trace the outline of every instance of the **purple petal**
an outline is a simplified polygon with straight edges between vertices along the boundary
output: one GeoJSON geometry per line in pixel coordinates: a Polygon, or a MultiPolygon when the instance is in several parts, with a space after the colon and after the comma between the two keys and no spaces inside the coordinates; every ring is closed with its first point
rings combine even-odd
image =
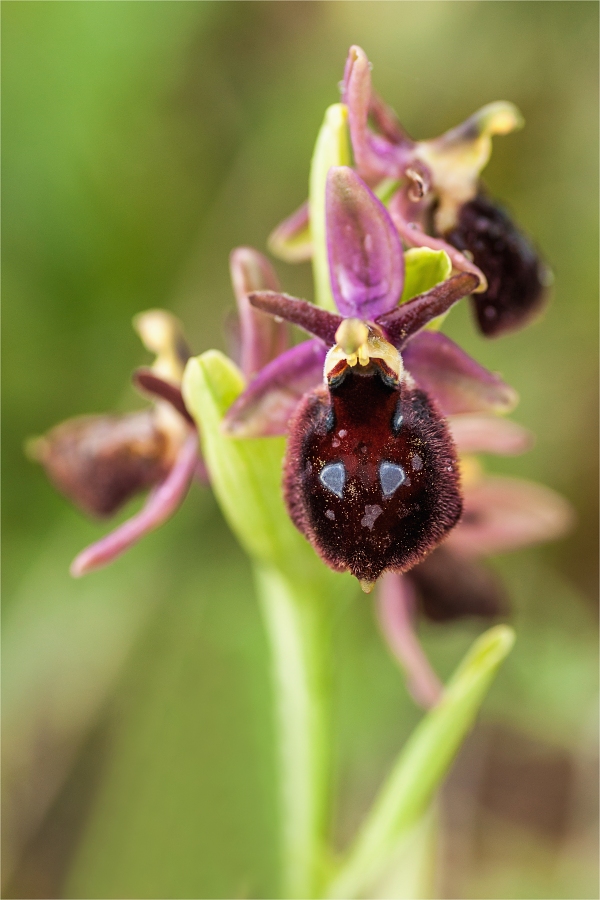
{"type": "Polygon", "coordinates": [[[138,541],[146,534],[159,526],[171,516],[183,501],[198,464],[198,435],[192,432],[182,446],[171,470],[163,483],[150,493],[143,508],[135,515],[105,537],[83,550],[73,561],[70,571],[74,577],[78,577],[109,564],[138,541]]]}
{"type": "Polygon", "coordinates": [[[356,167],[362,177],[372,182],[385,177],[399,178],[409,156],[408,151],[412,146],[412,142],[407,139],[400,128],[393,114],[372,91],[370,65],[367,56],[361,48],[355,45],[350,48],[345,68],[342,100],[347,105],[351,138],[356,167]],[[383,135],[374,135],[367,126],[370,113],[383,135]]]}
{"type": "Polygon", "coordinates": [[[144,394],[167,401],[189,424],[195,427],[196,423],[186,408],[180,388],[172,383],[158,376],[149,368],[141,367],[134,371],[132,378],[134,385],[144,394]]]}
{"type": "Polygon", "coordinates": [[[264,368],[232,405],[223,421],[224,430],[233,437],[255,437],[281,435],[286,434],[290,417],[302,396],[323,381],[323,368],[327,349],[319,339],[313,339],[292,348],[264,368]]]}
{"type": "Polygon", "coordinates": [[[336,343],[335,334],[342,320],[340,316],[322,309],[306,301],[291,297],[287,295],[268,291],[250,293],[249,299],[252,306],[274,317],[278,317],[294,324],[328,344],[332,345],[336,343]]]}
{"type": "Polygon", "coordinates": [[[402,354],[404,365],[422,389],[436,400],[443,414],[448,415],[464,413],[503,413],[511,411],[519,400],[516,392],[499,377],[480,365],[445,335],[438,332],[425,331],[420,333],[408,343],[402,354]]]}
{"type": "Polygon", "coordinates": [[[449,417],[448,422],[451,433],[457,449],[460,453],[488,453],[511,456],[518,455],[527,451],[533,446],[534,438],[533,434],[522,426],[510,420],[493,416],[459,415],[449,417]]]}
{"type": "Polygon", "coordinates": [[[404,259],[400,240],[387,210],[355,172],[348,167],[342,166],[329,169],[326,188],[326,222],[329,268],[333,295],[338,309],[343,316],[352,316],[372,320],[394,308],[402,292],[404,273],[404,259]]]}
{"type": "Polygon", "coordinates": [[[573,523],[574,515],[570,504],[562,497],[545,486],[519,479],[497,476],[483,478],[480,482],[464,487],[464,509],[462,519],[447,539],[446,547],[469,556],[489,555],[511,551],[530,545],[557,539],[565,533],[573,523]]]}
{"type": "Polygon", "coordinates": [[[381,629],[388,646],[406,674],[408,687],[415,701],[427,709],[434,706],[440,698],[442,691],[442,685],[430,664],[420,644],[414,628],[416,600],[413,586],[407,577],[395,572],[387,572],[381,577],[377,597],[377,610],[381,629]]]}
{"type": "Polygon", "coordinates": [[[305,201],[298,209],[279,224],[268,237],[267,244],[271,253],[281,259],[290,263],[296,263],[312,259],[312,242],[311,238],[308,201],[305,201]]]}
{"type": "Polygon", "coordinates": [[[252,291],[265,289],[277,291],[279,287],[277,276],[268,260],[257,251],[249,247],[240,247],[230,253],[230,271],[240,319],[241,368],[246,378],[251,378],[265,365],[285,350],[289,345],[287,328],[282,322],[278,322],[256,309],[249,303],[248,296],[252,291]]]}
{"type": "Polygon", "coordinates": [[[476,288],[479,282],[474,274],[466,273],[460,273],[437,285],[426,293],[417,296],[376,320],[378,324],[382,326],[386,335],[392,344],[401,350],[409,339],[435,318],[447,312],[451,306],[470,293],[476,288]]]}

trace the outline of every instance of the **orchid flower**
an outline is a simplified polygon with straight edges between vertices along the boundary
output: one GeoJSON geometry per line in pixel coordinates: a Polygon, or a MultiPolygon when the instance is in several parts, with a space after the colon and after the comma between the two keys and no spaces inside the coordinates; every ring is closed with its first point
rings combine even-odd
{"type": "MultiPolygon", "coordinates": [[[[491,136],[507,134],[523,125],[522,116],[513,104],[503,101],[488,104],[461,124],[435,139],[415,142],[408,136],[392,111],[372,89],[370,63],[361,47],[353,46],[349,52],[342,85],[342,101],[347,106],[350,132],[356,170],[378,194],[386,196],[391,217],[404,243],[410,247],[426,247],[446,250],[456,271],[473,272],[479,280],[471,298],[478,327],[485,336],[495,336],[522,327],[542,309],[552,276],[526,237],[520,232],[506,212],[488,198],[480,182],[480,174],[491,156],[491,136]]],[[[273,252],[290,262],[309,258],[312,252],[308,208],[305,204],[271,234],[270,245],[273,252]]]]}
{"type": "MultiPolygon", "coordinates": [[[[29,457],[42,464],[54,486],[86,514],[101,518],[112,516],[130,499],[145,490],[151,489],[142,509],[107,535],[83,550],[72,563],[71,574],[77,577],[107,565],[174,514],[183,501],[194,478],[206,483],[207,475],[200,452],[196,426],[182,399],[181,384],[185,366],[190,356],[179,320],[164,310],[153,310],[135,316],[134,326],[146,348],[157,355],[152,367],[135,370],[133,377],[134,385],[143,394],[153,398],[153,406],[133,413],[84,416],[65,421],[41,437],[27,442],[29,457]]],[[[247,297],[249,290],[278,287],[277,277],[267,259],[256,251],[242,246],[231,253],[230,271],[238,308],[242,371],[249,379],[273,357],[287,347],[287,327],[250,306],[247,297]]]]}
{"type": "MultiPolygon", "coordinates": [[[[476,284],[474,273],[460,273],[425,293],[396,305],[403,294],[404,262],[399,239],[386,209],[352,169],[332,167],[327,178],[326,223],[332,293],[341,316],[278,292],[254,292],[249,299],[254,306],[298,325],[316,337],[293,348],[266,367],[233,404],[224,420],[228,433],[241,437],[291,433],[284,469],[284,493],[291,518],[330,567],[354,571],[367,592],[384,569],[377,605],[385,636],[407,675],[415,700],[427,706],[439,700],[441,685],[424,655],[413,628],[417,597],[429,618],[444,619],[467,615],[495,617],[507,608],[498,579],[473,558],[559,537],[572,521],[569,505],[553,492],[527,481],[483,476],[473,461],[472,453],[517,454],[531,445],[531,435],[519,425],[490,414],[510,411],[516,403],[516,394],[497,376],[483,369],[445,336],[426,327],[476,284]],[[361,393],[371,369],[410,392],[416,387],[430,399],[429,415],[446,416],[461,463],[462,517],[440,532],[438,525],[452,502],[451,491],[444,494],[441,515],[436,505],[436,527],[419,548],[415,533],[409,551],[402,551],[402,537],[395,535],[393,558],[388,555],[382,566],[381,533],[391,531],[380,501],[364,505],[363,513],[344,492],[349,460],[359,443],[352,414],[330,442],[334,457],[321,445],[322,471],[321,486],[313,479],[307,491],[302,489],[307,434],[313,429],[314,407],[323,403],[323,393],[335,394],[344,375],[357,372],[361,393]],[[315,499],[323,490],[329,501],[337,494],[355,519],[350,534],[329,502],[326,523],[315,509],[315,499]],[[370,547],[367,567],[360,551],[350,549],[357,544],[370,547]]],[[[430,486],[441,476],[435,465],[437,448],[425,465],[430,486]]],[[[394,477],[394,466],[386,463],[379,477],[385,500],[384,470],[387,481],[394,477]]],[[[387,427],[391,412],[382,406],[374,414],[387,427]]],[[[411,519],[401,510],[402,529],[411,533],[411,519]]],[[[375,447],[382,423],[370,421],[375,447]]],[[[423,453],[412,457],[413,476],[422,463],[423,453]]],[[[373,447],[361,432],[367,459],[373,454],[373,447]]],[[[325,419],[340,408],[326,406],[325,419]]],[[[423,447],[432,436],[418,435],[423,447]]]]}
{"type": "Polygon", "coordinates": [[[298,325],[314,337],[292,348],[264,368],[230,409],[225,421],[229,433],[238,437],[290,434],[284,470],[284,493],[291,518],[331,568],[352,571],[368,591],[385,569],[408,570],[444,538],[460,517],[461,503],[454,447],[443,420],[449,414],[509,411],[516,403],[516,394],[501,378],[482,368],[446,336],[425,328],[478,285],[477,274],[462,272],[399,305],[404,285],[404,256],[399,236],[384,205],[352,169],[342,166],[329,169],[326,188],[326,230],[331,289],[339,313],[335,314],[279,292],[253,292],[248,296],[253,307],[298,325]],[[312,434],[322,439],[314,464],[306,442],[312,434]],[[357,464],[357,447],[364,459],[357,464]]]}

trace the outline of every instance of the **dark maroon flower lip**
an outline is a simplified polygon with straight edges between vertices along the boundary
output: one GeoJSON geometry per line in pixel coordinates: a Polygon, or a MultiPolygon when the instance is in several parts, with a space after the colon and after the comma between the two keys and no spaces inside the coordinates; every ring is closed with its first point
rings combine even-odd
{"type": "Polygon", "coordinates": [[[350,570],[368,593],[384,570],[407,571],[424,557],[458,521],[461,511],[457,458],[445,421],[426,394],[417,388],[382,377],[377,368],[361,370],[358,366],[349,368],[344,378],[320,387],[305,396],[291,419],[284,468],[284,495],[291,519],[331,569],[338,571],[350,570]]]}

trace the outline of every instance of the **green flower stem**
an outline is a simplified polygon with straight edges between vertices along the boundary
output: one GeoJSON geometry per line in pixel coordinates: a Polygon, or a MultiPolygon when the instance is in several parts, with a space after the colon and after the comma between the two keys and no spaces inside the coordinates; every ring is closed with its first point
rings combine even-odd
{"type": "Polygon", "coordinates": [[[258,592],[271,648],[277,722],[278,726],[283,856],[283,891],[286,898],[310,898],[316,896],[322,872],[329,802],[330,769],[329,750],[329,696],[325,649],[329,643],[322,599],[304,586],[291,582],[275,569],[256,567],[258,592]]]}
{"type": "Polygon", "coordinates": [[[446,687],[441,700],[422,720],[401,752],[389,776],[366,819],[352,848],[326,894],[331,898],[352,898],[363,896],[380,876],[398,849],[398,845],[424,814],[466,735],[501,663],[509,652],[514,642],[514,631],[507,626],[500,625],[489,630],[476,641],[446,687]]]}
{"type": "Polygon", "coordinates": [[[214,490],[226,519],[254,563],[258,592],[271,646],[279,732],[282,810],[282,841],[286,897],[315,897],[324,854],[324,835],[328,814],[329,766],[327,725],[328,697],[326,663],[329,646],[329,624],[332,611],[357,589],[353,578],[329,571],[289,520],[282,498],[281,479],[284,440],[280,438],[233,439],[221,431],[223,415],[245,386],[238,368],[220,352],[211,351],[189,361],[184,375],[183,388],[186,405],[199,424],[204,457],[214,490]]]}

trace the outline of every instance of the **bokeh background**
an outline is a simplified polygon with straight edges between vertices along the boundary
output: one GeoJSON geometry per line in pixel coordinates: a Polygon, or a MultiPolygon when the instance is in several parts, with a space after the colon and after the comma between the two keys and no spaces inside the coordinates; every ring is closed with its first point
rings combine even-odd
{"type": "MultiPolygon", "coordinates": [[[[67,565],[78,550],[105,530],[70,509],[23,454],[23,440],[72,415],[140,405],[129,383],[131,369],[148,360],[129,324],[137,311],[164,305],[183,319],[194,351],[224,346],[223,321],[233,306],[227,263],[230,248],[245,243],[263,249],[270,228],[305,198],[310,152],[326,106],[336,101],[348,45],[359,42],[374,63],[374,83],[415,137],[435,136],[490,100],[510,99],[523,110],[527,129],[496,142],[485,180],[540,246],[555,271],[554,301],[543,320],[522,333],[489,343],[476,335],[466,308],[453,311],[446,330],[485,365],[501,372],[522,396],[514,418],[537,432],[537,447],[521,459],[489,462],[488,468],[542,481],[566,495],[577,510],[578,526],[565,541],[494,560],[509,588],[518,640],[443,791],[438,894],[448,898],[597,898],[597,629],[596,602],[597,492],[598,4],[589,2],[29,2],[2,3],[4,383],[3,824],[4,897],[273,897],[278,892],[277,805],[267,650],[246,560],[229,533],[209,490],[196,487],[174,519],[106,571],[72,582],[67,565]]],[[[335,842],[341,847],[352,833],[399,746],[419,717],[377,632],[370,599],[356,593],[336,626],[334,663],[336,774],[335,842]]],[[[441,674],[450,672],[482,624],[423,625],[424,644],[441,674]]],[[[276,264],[286,291],[311,297],[310,268],[276,264]]]]}

